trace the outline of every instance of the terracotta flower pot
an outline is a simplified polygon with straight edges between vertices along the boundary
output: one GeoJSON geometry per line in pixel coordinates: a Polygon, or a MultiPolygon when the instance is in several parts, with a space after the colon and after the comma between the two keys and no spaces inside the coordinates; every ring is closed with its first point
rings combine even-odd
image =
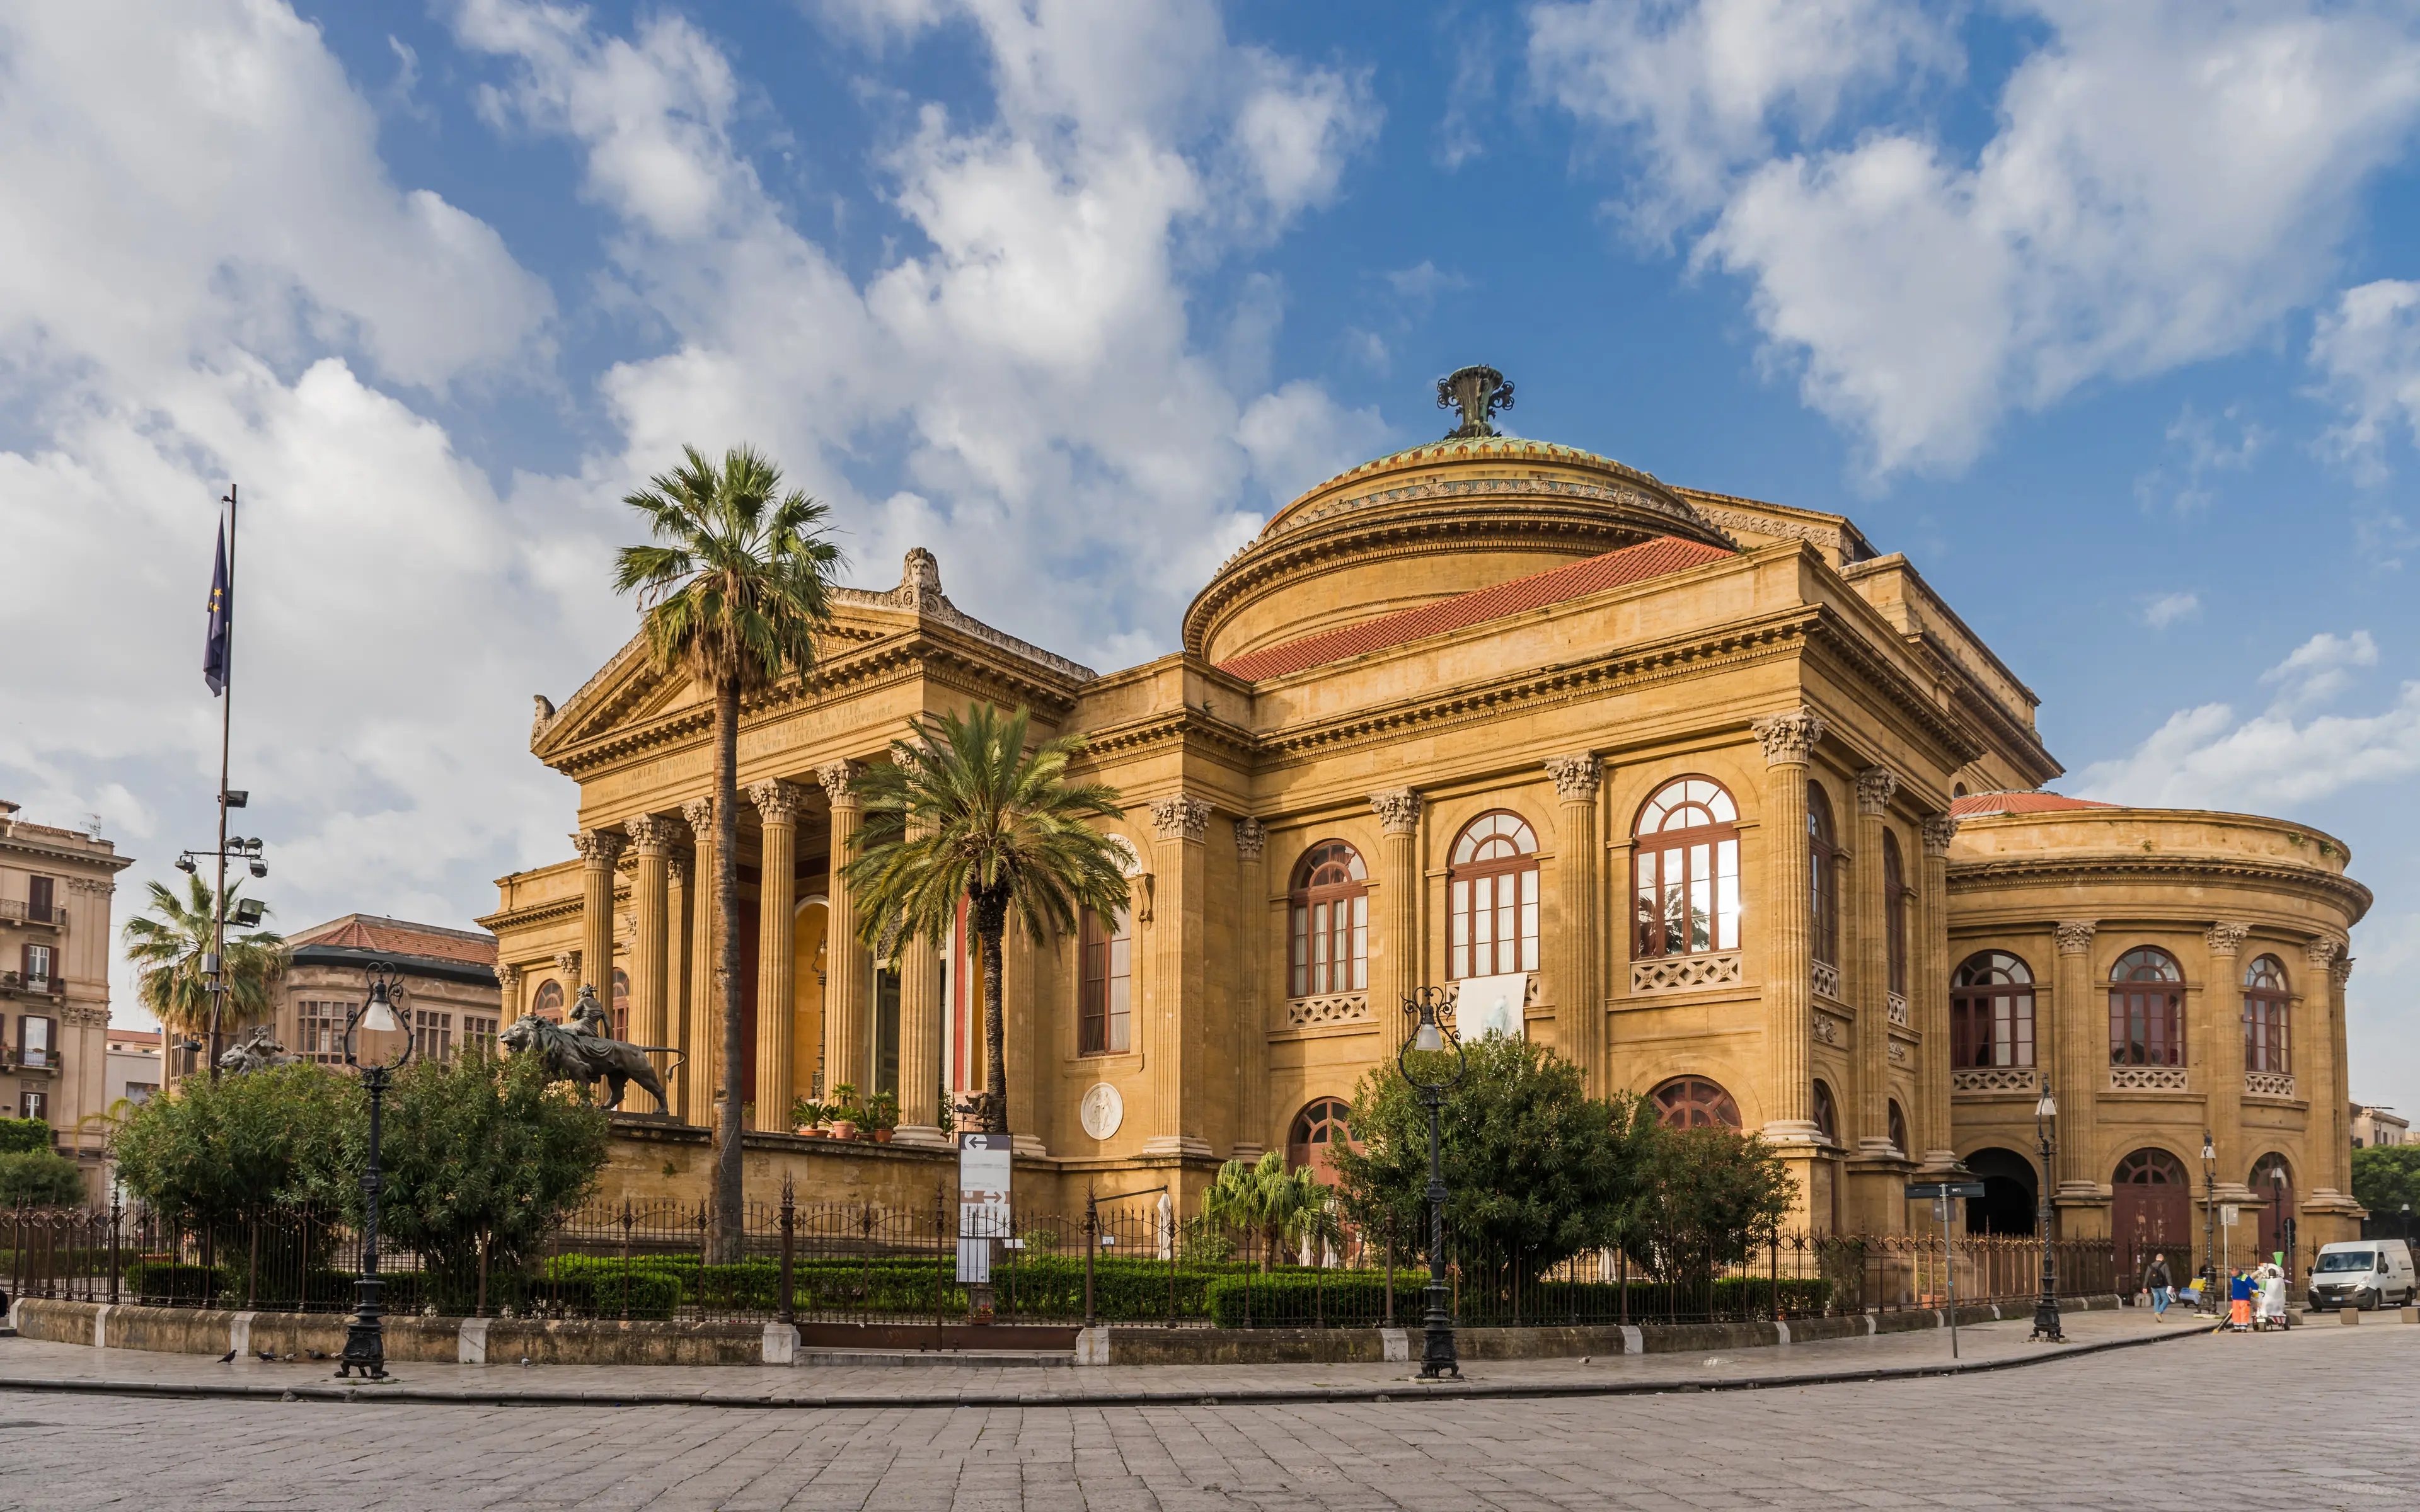
{"type": "Polygon", "coordinates": [[[872,1134],[876,1143],[887,1143],[892,1141],[893,1134],[893,1130],[887,1128],[876,1128],[872,1134]]]}
{"type": "Polygon", "coordinates": [[[854,1139],[857,1134],[857,1127],[852,1120],[840,1119],[832,1121],[831,1130],[833,1136],[842,1139],[854,1139]]]}

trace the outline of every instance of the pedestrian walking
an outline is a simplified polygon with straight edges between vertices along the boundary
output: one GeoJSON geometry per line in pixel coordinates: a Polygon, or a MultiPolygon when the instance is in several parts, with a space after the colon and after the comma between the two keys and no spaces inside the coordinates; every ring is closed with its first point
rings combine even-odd
{"type": "Polygon", "coordinates": [[[2149,1293],[2155,1321],[2164,1321],[2164,1314],[2172,1300],[2172,1273],[2164,1254],[2156,1255],[2147,1272],[2145,1283],[2149,1293]]]}

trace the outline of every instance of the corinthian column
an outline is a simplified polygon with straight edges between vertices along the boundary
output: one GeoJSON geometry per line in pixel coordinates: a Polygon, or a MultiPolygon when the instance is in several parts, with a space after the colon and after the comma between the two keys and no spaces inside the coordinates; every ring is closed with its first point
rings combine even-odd
{"type": "Polygon", "coordinates": [[[1820,1134],[1813,1119],[1808,1043],[1812,1030],[1812,928],[1807,788],[1808,761],[1825,728],[1821,717],[1804,707],[1760,717],[1752,726],[1769,765],[1763,827],[1770,849],[1767,911],[1771,918],[1765,975],[1771,1077],[1767,1099],[1769,1117],[1761,1131],[1767,1139],[1779,1144],[1812,1145],[1820,1134]]]}
{"type": "Polygon", "coordinates": [[[862,804],[851,785],[858,772],[855,764],[841,761],[818,768],[816,776],[827,795],[831,812],[824,1022],[824,1096],[842,1083],[867,1086],[871,1051],[869,1029],[871,1000],[869,959],[857,938],[858,919],[845,867],[854,857],[853,841],[862,821],[862,804]]]}
{"type": "Polygon", "coordinates": [[[1148,1071],[1153,1104],[1144,1153],[1212,1153],[1202,1133],[1201,1100],[1195,1095],[1201,1076],[1200,1053],[1206,1048],[1200,1021],[1205,1010],[1204,887],[1204,845],[1211,806],[1187,795],[1180,794],[1152,804],[1156,873],[1150,937],[1151,974],[1145,987],[1148,1071]]]}
{"type": "Polygon", "coordinates": [[[1582,1071],[1588,1088],[1600,1091],[1605,1085],[1605,997],[1599,973],[1599,905],[1597,891],[1600,854],[1595,818],[1602,767],[1593,752],[1549,758],[1544,764],[1559,795],[1557,885],[1560,914],[1554,924],[1551,989],[1557,1007],[1557,1036],[1562,1054],[1582,1071]]]}
{"type": "Polygon", "coordinates": [[[755,783],[746,790],[762,821],[757,980],[754,1114],[750,1126],[760,1131],[788,1131],[794,1090],[796,1002],[796,825],[806,793],[798,784],[776,779],[755,783]]]}
{"type": "Polygon", "coordinates": [[[520,968],[515,965],[500,964],[496,969],[500,994],[500,1026],[507,1026],[522,1014],[520,992],[520,968]]]}
{"type": "MultiPolygon", "coordinates": [[[[2098,1203],[2097,1150],[2097,1097],[2108,1087],[2107,999],[2093,991],[2092,952],[2097,922],[2069,919],[2056,924],[2056,981],[2054,994],[2055,1059],[2057,1069],[2057,1188],[2061,1202],[2098,1203]]],[[[2038,1043],[2037,1059],[2044,1058],[2038,1043]]]]}
{"type": "Polygon", "coordinates": [[[689,1010],[684,1045],[688,1053],[678,1074],[681,1118],[688,1123],[706,1125],[712,1121],[714,1094],[721,1083],[721,1035],[716,988],[717,938],[727,923],[716,915],[716,825],[713,799],[700,798],[683,805],[682,816],[692,831],[695,862],[690,902],[690,976],[689,1010]]]}
{"type": "Polygon", "coordinates": [[[627,825],[637,857],[632,887],[635,923],[631,944],[631,1038],[642,1045],[669,1046],[668,910],[669,860],[679,831],[674,821],[650,813],[633,817],[627,825]]]}
{"type": "Polygon", "coordinates": [[[2222,921],[2212,924],[2204,934],[2210,960],[2205,977],[2209,986],[2198,995],[2186,1030],[2190,1059],[2196,1061],[2195,1085],[2203,1090],[2206,1123],[2218,1155],[2222,1187],[2234,1186],[2247,1180],[2250,1159],[2242,1135],[2242,1103],[2245,1069],[2239,955],[2251,928],[2247,923],[2222,921]]]}
{"type": "Polygon", "coordinates": [[[2354,959],[2341,951],[2330,970],[2328,1041],[2330,1045],[2332,1096],[2329,1101],[2329,1148],[2333,1152],[2336,1191],[2350,1199],[2353,1188],[2350,1168],[2349,1065],[2347,1012],[2347,988],[2354,959]]]}
{"type": "Polygon", "coordinates": [[[1954,1128],[1951,1112],[1952,1046],[1948,1012],[1948,946],[1947,935],[1946,866],[1958,821],[1948,814],[1930,814],[1922,822],[1922,867],[1917,908],[1922,945],[1914,954],[1918,978],[1914,983],[1914,1016],[1922,1037],[1919,1052],[1919,1139],[1927,1170],[1946,1170],[1956,1163],[1954,1128]]]}
{"type": "Polygon", "coordinates": [[[1419,793],[1407,788],[1373,794],[1370,800],[1382,824],[1382,843],[1379,901],[1383,925],[1376,941],[1372,977],[1372,1010],[1373,1016],[1389,1025],[1389,1043],[1398,1042],[1406,1035],[1404,1004],[1420,984],[1421,973],[1418,951],[1420,884],[1417,841],[1422,801],[1419,793]]]}
{"type": "Polygon", "coordinates": [[[2322,1023],[2291,1025],[2299,1090],[2307,1076],[2306,1164],[2312,1172],[2313,1198],[2339,1198],[2350,1194],[2349,1079],[2344,1022],[2345,987],[2350,968],[2345,943],[2330,936],[2306,941],[2305,953],[2311,976],[2319,979],[2303,1001],[2320,1011],[2322,1023]]]}
{"type": "Polygon", "coordinates": [[[946,1144],[939,1123],[940,1090],[943,1001],[941,996],[940,953],[930,939],[920,934],[900,943],[900,1122],[893,1138],[899,1143],[938,1147],[946,1144]]]}
{"type": "Polygon", "coordinates": [[[1233,834],[1238,862],[1240,989],[1234,996],[1238,1132],[1230,1158],[1255,1162],[1264,1150],[1267,1130],[1267,1038],[1263,1008],[1268,917],[1263,856],[1268,832],[1261,821],[1247,816],[1233,821],[1233,834]]]}
{"type": "Polygon", "coordinates": [[[595,988],[601,1005],[610,1011],[612,1005],[612,979],[614,938],[613,898],[616,862],[626,843],[623,836],[608,831],[588,828],[570,837],[582,860],[582,948],[587,983],[595,988]]]}
{"type": "Polygon", "coordinates": [[[1888,949],[1886,876],[1884,863],[1887,810],[1900,782],[1897,775],[1879,764],[1859,772],[1855,784],[1858,811],[1854,890],[1857,1033],[1855,1050],[1857,1128],[1856,1149],[1866,1156],[1905,1155],[1891,1144],[1887,1120],[1887,1049],[1891,1041],[1888,1013],[1888,949]]]}

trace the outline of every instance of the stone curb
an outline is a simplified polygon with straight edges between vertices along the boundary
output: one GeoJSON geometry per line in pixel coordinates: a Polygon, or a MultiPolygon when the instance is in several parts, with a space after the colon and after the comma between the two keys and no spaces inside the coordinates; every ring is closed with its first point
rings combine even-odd
{"type": "Polygon", "coordinates": [[[2201,1335],[2208,1330],[2190,1328],[2128,1338],[2063,1346],[1994,1360],[1871,1366],[1701,1381],[1373,1382],[1350,1385],[1248,1387],[1206,1394],[1197,1390],[1147,1389],[1108,1392],[964,1390],[954,1392],[804,1395],[484,1389],[415,1387],[405,1383],[269,1385],[160,1382],[77,1379],[0,1378],[0,1391],[188,1398],[407,1402],[445,1405],[620,1407],[668,1406],[767,1409],[881,1410],[985,1407],[1205,1406],[1401,1400],[1594,1396],[1720,1392],[1944,1377],[2010,1369],[2201,1335]]]}

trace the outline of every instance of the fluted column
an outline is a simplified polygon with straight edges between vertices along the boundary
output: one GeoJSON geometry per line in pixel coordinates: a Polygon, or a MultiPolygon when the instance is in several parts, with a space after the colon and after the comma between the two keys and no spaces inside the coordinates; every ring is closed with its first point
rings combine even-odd
{"type": "Polygon", "coordinates": [[[496,970],[500,992],[500,1028],[507,1026],[522,1015],[520,989],[521,978],[520,968],[515,965],[500,964],[496,970]]]}
{"type": "Polygon", "coordinates": [[[943,1003],[940,978],[940,951],[930,939],[921,935],[903,941],[900,948],[900,1122],[893,1138],[900,1143],[939,1147],[946,1143],[939,1127],[943,1003]]]}
{"type": "Polygon", "coordinates": [[[2239,958],[2242,943],[2251,932],[2248,923],[2222,921],[2212,924],[2204,933],[2209,959],[2198,1024],[2188,1025],[2188,1057],[2195,1084],[2203,1090],[2206,1122],[2219,1155],[2220,1188],[2241,1187],[2246,1180],[2255,1152],[2246,1149],[2242,1128],[2242,1104],[2245,1068],[2239,958]]]}
{"type": "MultiPolygon", "coordinates": [[[[675,1117],[679,1117],[684,1104],[681,1088],[689,1044],[691,933],[690,910],[694,900],[689,854],[676,845],[666,859],[665,1038],[658,1042],[672,1046],[672,1053],[662,1058],[673,1068],[666,1074],[667,1096],[675,1117]]],[[[689,833],[684,822],[671,821],[677,842],[686,841],[689,833]]]]}
{"type": "Polygon", "coordinates": [[[725,922],[717,917],[714,800],[703,797],[683,805],[682,816],[692,831],[695,869],[690,901],[690,995],[685,1059],[680,1076],[682,1098],[680,1114],[685,1122],[702,1125],[712,1123],[714,1096],[721,1084],[721,1033],[716,986],[717,938],[725,922]]]}
{"type": "Polygon", "coordinates": [[[1204,848],[1211,806],[1188,795],[1181,794],[1155,802],[1150,809],[1155,839],[1153,917],[1148,926],[1151,970],[1145,987],[1146,1060],[1152,1104],[1145,1153],[1212,1153],[1202,1128],[1200,1056],[1206,1047],[1199,1022],[1205,1000],[1204,898],[1204,848]]]}
{"type": "Polygon", "coordinates": [[[1265,943],[1269,926],[1264,872],[1265,825],[1258,820],[1247,816],[1233,821],[1233,836],[1238,858],[1238,937],[1241,979],[1234,1001],[1237,1079],[1237,1134],[1230,1157],[1253,1162],[1264,1151],[1269,1114],[1267,1107],[1267,1039],[1264,1013],[1265,943]]]}
{"type": "Polygon", "coordinates": [[[1891,1144],[1887,1119],[1887,1050],[1891,1041],[1888,1008],[1887,876],[1885,861],[1887,810],[1900,783],[1896,774],[1879,764],[1860,771],[1856,779],[1857,834],[1854,872],[1856,1042],[1854,1063],[1856,1073],[1856,1149],[1866,1156],[1904,1155],[1891,1144]]]}
{"type": "MultiPolygon", "coordinates": [[[[631,1011],[630,1038],[644,1046],[669,1046],[668,863],[679,831],[673,821],[655,814],[641,814],[627,823],[636,859],[632,894],[635,923],[630,950],[631,1011]]],[[[666,1057],[652,1057],[660,1067],[666,1057]]]]}
{"type": "Polygon", "coordinates": [[[615,889],[615,864],[626,843],[624,837],[608,830],[583,830],[571,837],[582,861],[582,946],[587,983],[595,988],[600,1004],[610,1011],[612,1004],[612,979],[614,939],[613,896],[615,889]]]}
{"type": "Polygon", "coordinates": [[[824,1091],[827,1096],[841,1083],[866,1087],[870,1063],[871,978],[869,957],[857,939],[857,917],[845,867],[855,856],[853,842],[862,820],[862,804],[851,785],[859,770],[853,763],[842,762],[821,766],[815,774],[830,801],[831,815],[824,1025],[824,1091]]]}
{"type": "Polygon", "coordinates": [[[2305,957],[2313,982],[2304,1001],[2318,1007],[2324,1020],[2319,1025],[2292,1025],[2298,1091],[2307,1075],[2306,1162],[2312,1171],[2313,1199],[2350,1199],[2349,1073],[2344,1019],[2345,991],[2351,964],[2342,940],[2322,936],[2305,943],[2305,957]]]}
{"type": "Polygon", "coordinates": [[[754,1113],[749,1126],[760,1131],[789,1131],[794,1096],[796,956],[796,826],[806,790],[786,780],[773,779],[752,784],[746,793],[761,816],[762,833],[759,894],[754,1113]]]}
{"type": "Polygon", "coordinates": [[[2057,1116],[2057,1189],[2060,1201],[2097,1203],[2100,1197],[2096,1153],[2098,1096],[2108,1087],[2107,995],[2094,991],[2092,955],[2097,921],[2070,919],[2055,926],[2057,959],[2054,1006],[2057,1116]]]}
{"type": "Polygon", "coordinates": [[[2350,1134],[2350,1102],[2347,992],[2354,958],[2342,951],[2329,972],[2329,1029],[2333,1094],[2330,1101],[2330,1149],[2334,1153],[2335,1189],[2350,1201],[2352,1189],[2350,1134]]]}
{"type": "Polygon", "coordinates": [[[1602,768],[1594,753],[1583,753],[1550,758],[1544,763],[1558,794],[1557,887],[1560,913],[1554,925],[1551,988],[1557,1007],[1557,1038],[1562,1055],[1581,1069],[1589,1089],[1601,1094],[1605,1086],[1605,998],[1599,967],[1598,886],[1600,854],[1596,819],[1602,768]]]}
{"type": "Polygon", "coordinates": [[[1399,1042],[1406,1034],[1404,1003],[1421,983],[1419,940],[1420,881],[1417,836],[1423,799],[1414,790],[1406,788],[1373,794],[1370,800],[1382,824],[1380,909],[1384,924],[1373,945],[1371,1010],[1373,1017],[1388,1026],[1388,1044],[1399,1042]]]}
{"type": "Polygon", "coordinates": [[[1813,1115],[1809,1046],[1812,1029],[1812,924],[1807,788],[1808,762],[1825,726],[1813,711],[1802,708],[1759,717],[1753,726],[1769,768],[1762,827],[1770,852],[1764,912],[1769,920],[1766,970],[1771,1074],[1763,1135],[1775,1143],[1811,1145],[1820,1137],[1813,1115]]]}
{"type": "Polygon", "coordinates": [[[1918,905],[1921,949],[1914,953],[1917,979],[1912,982],[1914,1016],[1922,1038],[1919,1047],[1919,1140],[1928,1170],[1944,1170],[1956,1163],[1951,1095],[1952,1050],[1948,1003],[1949,972],[1946,881],[1947,859],[1959,821],[1947,813],[1927,815],[1922,822],[1922,864],[1918,905]]]}

